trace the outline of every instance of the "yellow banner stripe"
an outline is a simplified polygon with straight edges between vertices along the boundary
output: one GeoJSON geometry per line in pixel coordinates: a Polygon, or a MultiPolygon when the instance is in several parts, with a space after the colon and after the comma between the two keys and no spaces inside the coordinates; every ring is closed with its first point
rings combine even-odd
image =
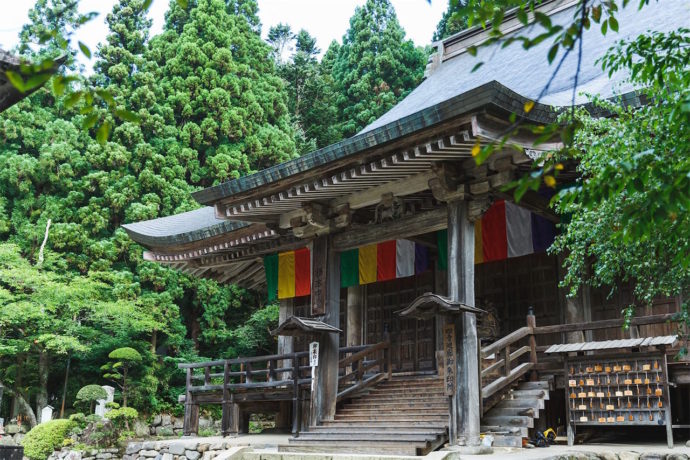
{"type": "Polygon", "coordinates": [[[295,255],[294,251],[284,252],[279,254],[278,269],[278,298],[281,299],[291,298],[295,296],[295,255]]]}
{"type": "Polygon", "coordinates": [[[359,248],[359,281],[361,285],[372,283],[377,281],[377,244],[366,246],[359,248]]]}

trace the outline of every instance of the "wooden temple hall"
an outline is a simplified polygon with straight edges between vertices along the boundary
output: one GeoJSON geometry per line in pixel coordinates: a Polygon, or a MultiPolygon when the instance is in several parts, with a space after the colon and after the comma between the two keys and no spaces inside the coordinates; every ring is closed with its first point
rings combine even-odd
{"type": "MultiPolygon", "coordinates": [[[[529,192],[517,203],[501,187],[530,170],[533,160],[559,145],[534,145],[534,138],[525,133],[511,140],[512,147],[493,154],[485,163],[477,166],[471,150],[500,138],[514,112],[531,123],[551,122],[560,107],[570,104],[576,56],[567,59],[548,90],[529,113],[522,112],[525,103],[538,97],[552,73],[545,60],[547,43],[526,52],[518,44],[480,48],[483,68],[473,73],[476,60],[464,50],[486,38],[485,31],[471,29],[437,43],[437,51],[430,59],[424,82],[396,106],[353,137],[279,165],[194,193],[202,209],[124,226],[131,237],[147,248],[144,258],[188,273],[257,290],[281,305],[276,354],[180,365],[186,371],[185,434],[197,433],[200,405],[222,404],[224,434],[246,431],[250,413],[275,413],[277,426],[293,431],[288,449],[322,451],[335,449],[422,454],[446,444],[478,445],[481,434],[491,433],[494,446],[519,446],[538,429],[558,428],[572,441],[592,427],[621,431],[642,424],[671,444],[673,431],[690,428],[690,363],[674,359],[679,344],[670,320],[680,307],[680,298],[667,298],[643,307],[629,329],[623,330],[620,309],[632,302],[632,286],[621,285],[611,298],[608,289],[583,289],[571,299],[558,287],[562,274],[560,257],[546,253],[558,231],[560,219],[548,206],[551,189],[529,192]]],[[[610,37],[586,30],[579,90],[607,97],[622,95],[631,104],[641,103],[621,76],[607,77],[594,62],[614,41],[654,27],[664,31],[679,27],[684,20],[682,0],[648,4],[642,16],[629,7],[620,12],[621,33],[610,37]]],[[[573,1],[545,1],[540,8],[556,22],[566,22],[573,16],[573,1]]],[[[561,180],[577,181],[575,165],[567,165],[561,180]]],[[[518,29],[519,21],[508,15],[506,29],[518,29]]],[[[587,103],[578,93],[576,103],[587,103]]]]}

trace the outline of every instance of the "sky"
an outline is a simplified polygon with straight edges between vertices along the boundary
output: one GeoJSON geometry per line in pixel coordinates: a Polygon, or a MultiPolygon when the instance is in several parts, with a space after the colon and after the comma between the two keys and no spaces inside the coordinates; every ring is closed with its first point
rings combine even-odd
{"type": "MultiPolygon", "coordinates": [[[[318,45],[324,52],[332,40],[341,40],[349,25],[349,20],[356,6],[364,4],[366,0],[258,0],[260,18],[262,25],[262,33],[265,37],[270,26],[283,22],[289,24],[295,32],[303,28],[316,37],[318,45]]],[[[400,23],[414,43],[421,46],[429,45],[436,26],[448,4],[446,0],[392,0],[400,23]]],[[[28,11],[36,0],[0,0],[4,3],[0,23],[0,48],[11,49],[17,44],[20,29],[28,20],[28,11]]],[[[75,39],[84,42],[92,51],[96,50],[97,44],[103,41],[107,32],[104,20],[116,0],[80,0],[80,11],[85,12],[98,11],[98,16],[78,30],[75,39]]],[[[168,0],[154,0],[148,14],[153,20],[152,35],[161,32],[164,20],[164,14],[168,6],[168,0]]],[[[82,59],[87,68],[91,67],[83,56],[82,59]]]]}

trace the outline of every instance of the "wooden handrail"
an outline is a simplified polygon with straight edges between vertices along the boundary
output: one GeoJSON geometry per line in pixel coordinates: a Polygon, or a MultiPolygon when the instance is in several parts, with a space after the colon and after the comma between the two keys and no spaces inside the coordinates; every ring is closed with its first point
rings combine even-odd
{"type": "Polygon", "coordinates": [[[504,348],[514,343],[531,334],[532,334],[532,328],[525,326],[500,339],[486,347],[482,348],[481,353],[482,357],[485,358],[493,354],[497,353],[504,348]]]}
{"type": "MultiPolygon", "coordinates": [[[[622,327],[625,323],[624,319],[615,319],[576,323],[535,327],[533,333],[539,335],[557,333],[577,332],[580,331],[606,329],[618,327],[622,327]]],[[[678,313],[665,313],[667,314],[651,315],[649,316],[635,317],[630,320],[630,325],[638,326],[664,323],[674,318],[678,313]]]]}
{"type": "Polygon", "coordinates": [[[360,360],[365,357],[375,352],[390,346],[390,342],[386,341],[365,348],[360,351],[342,359],[339,362],[339,368],[341,368],[360,360]]]}

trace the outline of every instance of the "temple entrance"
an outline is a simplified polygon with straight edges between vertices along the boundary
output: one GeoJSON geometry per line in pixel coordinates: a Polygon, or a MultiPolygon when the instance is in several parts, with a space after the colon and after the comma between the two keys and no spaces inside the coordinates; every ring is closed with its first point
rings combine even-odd
{"type": "Polygon", "coordinates": [[[407,372],[432,372],[436,369],[435,356],[435,320],[420,320],[399,317],[397,312],[408,306],[415,298],[424,293],[434,291],[434,275],[432,271],[428,271],[416,276],[375,283],[364,286],[365,330],[365,343],[371,344],[383,341],[388,332],[391,342],[392,364],[394,373],[407,372]]]}

